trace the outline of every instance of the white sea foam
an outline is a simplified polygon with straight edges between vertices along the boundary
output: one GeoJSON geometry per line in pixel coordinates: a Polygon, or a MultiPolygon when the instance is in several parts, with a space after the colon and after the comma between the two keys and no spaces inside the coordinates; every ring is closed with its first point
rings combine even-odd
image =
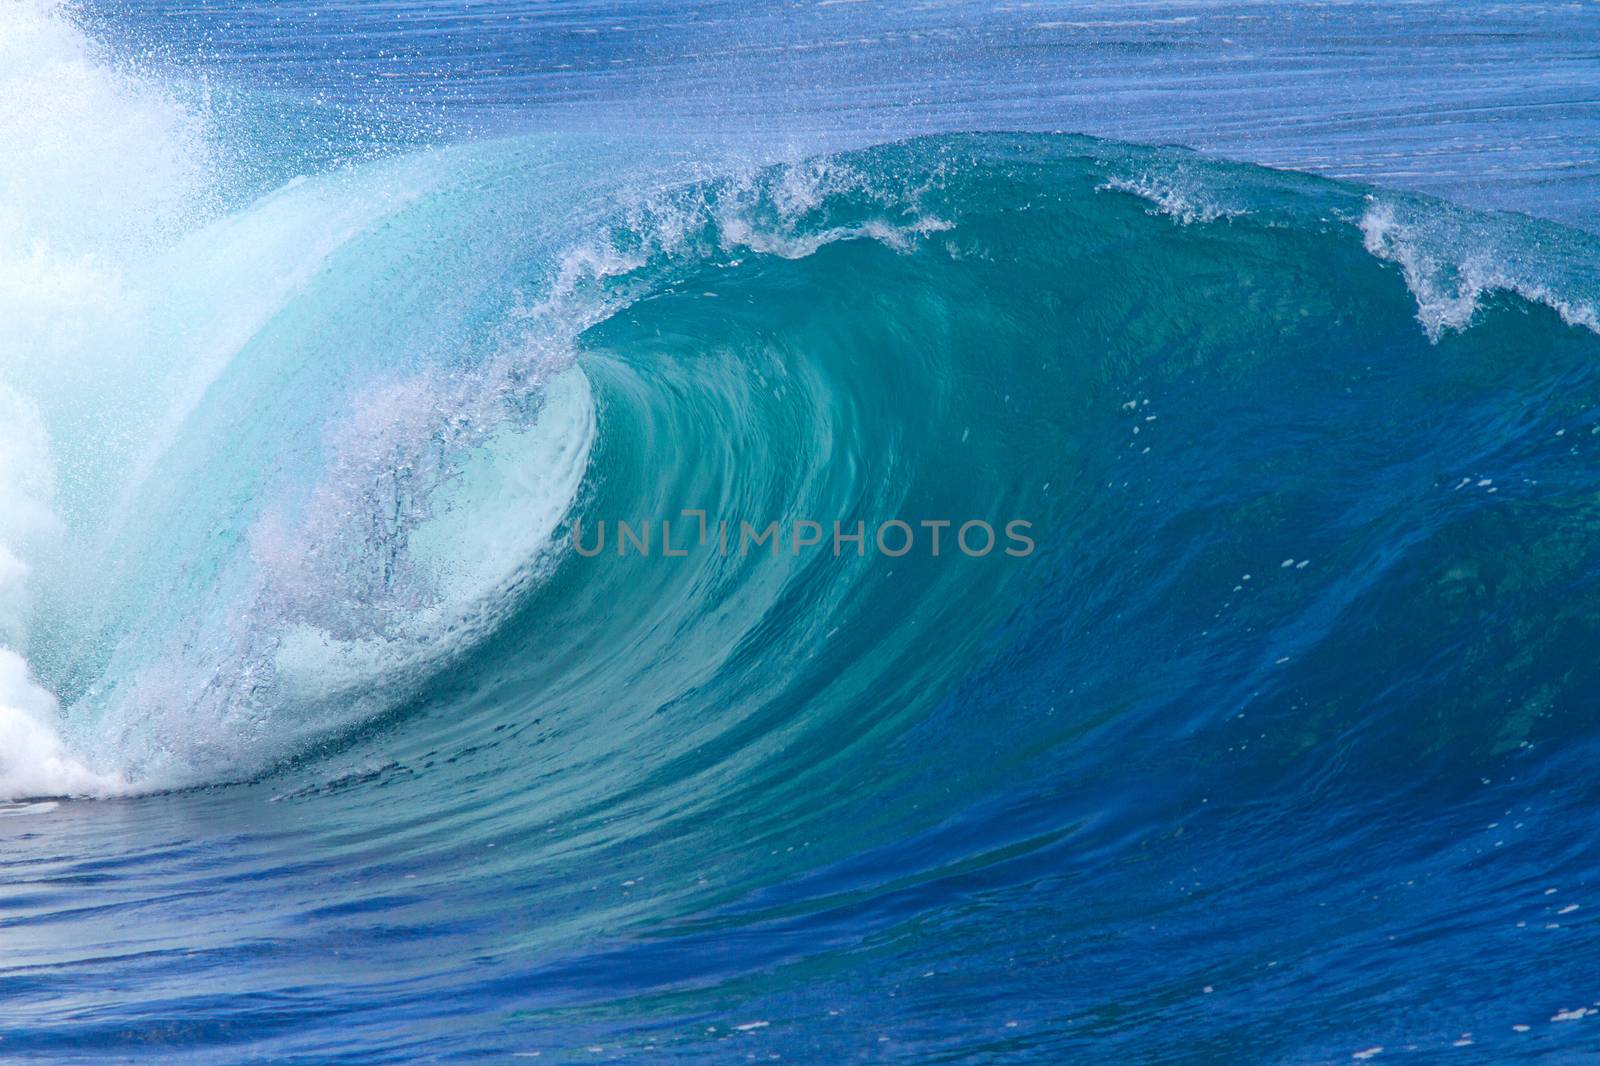
{"type": "Polygon", "coordinates": [[[1181,225],[1205,223],[1238,216],[1242,212],[1222,206],[1209,194],[1201,190],[1197,183],[1186,180],[1180,175],[1159,176],[1146,173],[1134,178],[1114,176],[1098,187],[1096,191],[1117,191],[1135,196],[1152,204],[1149,213],[1165,215],[1181,225]]]}
{"type": "Polygon", "coordinates": [[[44,433],[28,404],[2,385],[0,390],[0,527],[0,800],[75,794],[101,795],[120,790],[126,783],[114,775],[97,773],[68,751],[60,733],[61,711],[55,697],[36,682],[22,653],[27,647],[30,610],[29,551],[54,534],[57,522],[50,508],[52,479],[44,433]]]}
{"type": "MultiPolygon", "coordinates": [[[[0,182],[0,352],[8,353],[13,368],[80,369],[62,366],[90,320],[103,319],[120,294],[117,251],[155,243],[191,212],[204,185],[205,127],[158,86],[104,60],[59,5],[41,0],[15,0],[0,6],[0,182]]],[[[35,407],[0,381],[0,645],[0,799],[63,794],[104,794],[123,787],[118,775],[98,773],[69,752],[60,734],[61,710],[55,697],[37,683],[25,658],[36,560],[60,533],[52,507],[55,483],[48,443],[35,407]]]]}
{"type": "Polygon", "coordinates": [[[32,680],[27,663],[16,652],[0,647],[0,800],[61,796],[107,796],[128,790],[128,782],[119,775],[94,771],[68,750],[59,732],[60,709],[55,697],[32,680]]]}
{"type": "Polygon", "coordinates": [[[911,251],[918,239],[953,229],[953,223],[921,208],[914,191],[908,199],[900,189],[883,196],[868,179],[848,165],[823,161],[809,161],[782,166],[773,174],[737,179],[719,188],[719,198],[711,211],[721,246],[791,259],[805,259],[830,244],[859,239],[872,240],[901,253],[911,251]],[[854,194],[877,202],[873,217],[822,227],[815,226],[815,213],[830,198],[854,194]]]}
{"type": "MultiPolygon", "coordinates": [[[[120,253],[153,247],[195,214],[206,184],[206,126],[154,82],[103,58],[60,5],[46,0],[9,0],[0,11],[0,226],[0,378],[52,373],[69,377],[88,371],[70,359],[89,324],[111,316],[121,297],[120,253]]],[[[53,506],[57,486],[50,445],[36,405],[15,390],[17,383],[0,380],[0,709],[0,799],[63,795],[104,795],[126,787],[119,774],[99,772],[70,752],[61,735],[62,711],[55,696],[40,685],[26,659],[38,560],[54,550],[62,530],[53,506]]]]}
{"type": "Polygon", "coordinates": [[[1470,326],[1486,294],[1509,292],[1553,309],[1566,324],[1600,333],[1600,309],[1590,300],[1567,294],[1558,278],[1559,263],[1530,261],[1526,249],[1537,245],[1524,234],[1502,234],[1486,220],[1470,220],[1441,204],[1430,214],[1404,210],[1392,202],[1371,198],[1359,222],[1366,250],[1375,257],[1397,265],[1417,303],[1417,319],[1435,343],[1447,332],[1463,330],[1470,326]]]}
{"type": "MultiPolygon", "coordinates": [[[[751,253],[791,259],[805,259],[828,245],[855,240],[870,240],[901,253],[913,251],[920,239],[954,229],[954,223],[923,207],[919,189],[908,190],[893,182],[885,189],[856,169],[839,161],[810,160],[771,167],[736,168],[731,177],[661,190],[644,198],[624,215],[619,239],[599,238],[572,248],[563,256],[551,289],[551,301],[570,301],[577,290],[639,270],[656,257],[751,253]],[[833,200],[857,201],[858,215],[847,219],[828,219],[826,206],[833,200]]],[[[615,307],[614,301],[590,302],[591,311],[615,307]]],[[[548,301],[533,310],[547,313],[551,305],[548,301]]]]}

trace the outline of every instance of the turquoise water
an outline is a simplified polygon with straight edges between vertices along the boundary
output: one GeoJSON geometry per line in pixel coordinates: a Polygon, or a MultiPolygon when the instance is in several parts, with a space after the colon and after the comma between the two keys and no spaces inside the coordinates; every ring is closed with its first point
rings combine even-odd
{"type": "MultiPolygon", "coordinates": [[[[451,72],[474,49],[407,31],[398,82],[445,67],[439,98],[278,84],[341,38],[362,72],[396,54],[358,10],[324,9],[352,38],[295,27],[314,11],[185,13],[168,29],[141,9],[72,17],[31,5],[7,13],[0,253],[0,1057],[65,1061],[1075,1061],[1113,1062],[1580,1061],[1593,1052],[1597,640],[1594,452],[1600,445],[1600,265],[1585,175],[1542,164],[1449,201],[1414,190],[1466,183],[1469,152],[1409,183],[1396,161],[1372,185],[1063,132],[984,132],[964,88],[885,142],[824,107],[795,151],[728,123],[693,139],[637,115],[577,121],[634,90],[585,73],[565,124],[547,114],[551,81],[451,72]],[[780,526],[779,550],[719,550],[719,523],[780,526]],[[806,522],[869,531],[860,549],[796,544],[806,522]],[[135,65],[89,42],[161,37],[166,47],[135,65]],[[962,551],[968,521],[999,530],[994,551],[962,551]],[[872,534],[898,519],[916,542],[901,555],[872,534]],[[620,546],[619,522],[655,531],[650,552],[620,546]],[[348,119],[366,108],[387,124],[364,143],[348,119]]],[[[1593,131],[1561,54],[1544,53],[1544,93],[1573,98],[1565,123],[1593,131]]],[[[670,55],[676,26],[583,7],[561,32],[621,18],[670,55]]],[[[786,41],[796,24],[774,15],[735,36],[786,41]]],[[[1538,123],[1507,102],[1501,117],[1536,147],[1538,123]]],[[[1404,157],[1403,138],[1367,138],[1369,159],[1404,157]]],[[[1189,108],[1222,106],[1200,85],[1189,108]]]]}

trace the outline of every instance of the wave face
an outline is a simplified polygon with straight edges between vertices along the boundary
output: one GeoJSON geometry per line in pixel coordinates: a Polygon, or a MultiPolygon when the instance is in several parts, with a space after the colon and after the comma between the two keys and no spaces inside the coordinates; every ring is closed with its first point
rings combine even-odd
{"type": "Polygon", "coordinates": [[[1580,1054],[1592,1001],[1593,761],[1600,752],[1600,544],[1593,472],[1600,431],[1596,239],[1552,224],[1196,156],[1065,135],[940,135],[769,166],[681,157],[670,142],[541,134],[432,149],[296,179],[259,197],[226,192],[219,131],[152,78],[104,63],[57,13],[26,8],[0,43],[1,156],[0,341],[0,826],[6,1055],[330,1062],[483,1058],[857,1061],[1343,1061],[1382,1046],[1496,1062],[1580,1054]],[[950,520],[942,552],[793,548],[796,523],[876,528],[950,520]],[[953,538],[964,521],[1027,522],[1031,553],[967,555],[953,538]],[[784,529],[780,550],[715,551],[722,520],[784,529]],[[653,551],[618,551],[618,522],[653,526],[653,551]],[[664,520],[687,554],[664,554],[664,520]]]}

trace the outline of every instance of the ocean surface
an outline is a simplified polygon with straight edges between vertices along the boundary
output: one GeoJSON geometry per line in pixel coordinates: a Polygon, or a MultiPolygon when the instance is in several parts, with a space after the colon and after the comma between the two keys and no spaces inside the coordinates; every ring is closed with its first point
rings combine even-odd
{"type": "Polygon", "coordinates": [[[0,1062],[1582,1063],[1600,1057],[1600,16],[1594,3],[536,2],[0,2],[0,1062]],[[965,551],[968,522],[997,531],[994,550],[965,551]],[[742,551],[742,522],[783,540],[742,551]]]}

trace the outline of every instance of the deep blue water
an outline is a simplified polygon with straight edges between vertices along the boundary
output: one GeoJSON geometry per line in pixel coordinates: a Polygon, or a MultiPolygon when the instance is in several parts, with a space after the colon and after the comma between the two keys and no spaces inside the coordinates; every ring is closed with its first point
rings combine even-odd
{"type": "Polygon", "coordinates": [[[1600,16],[1592,5],[1143,4],[98,4],[0,7],[0,1062],[1582,1062],[1598,1055],[1600,788],[1600,236],[1600,16]]]}

